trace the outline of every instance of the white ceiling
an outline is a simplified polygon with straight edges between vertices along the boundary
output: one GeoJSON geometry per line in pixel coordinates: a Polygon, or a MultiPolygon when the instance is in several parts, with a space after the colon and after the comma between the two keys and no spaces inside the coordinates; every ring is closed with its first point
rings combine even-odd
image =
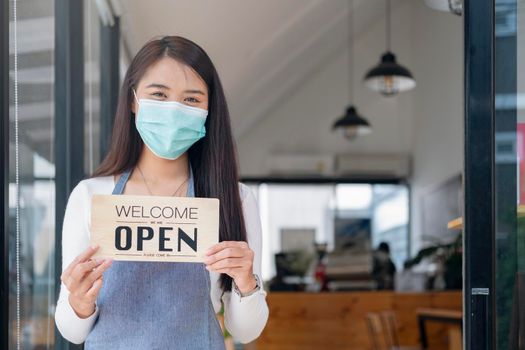
{"type": "MultiPolygon", "coordinates": [[[[131,0],[122,2],[122,34],[131,55],[135,54],[146,41],[160,35],[181,35],[194,41],[205,49],[215,64],[225,89],[236,136],[240,137],[262,119],[288,95],[296,89],[327,61],[347,48],[348,42],[348,1],[344,0],[224,0],[220,1],[200,0],[189,0],[179,1],[161,0],[149,1],[131,0]]],[[[384,1],[355,0],[354,33],[358,35],[366,30],[370,22],[383,21],[384,1]]]]}

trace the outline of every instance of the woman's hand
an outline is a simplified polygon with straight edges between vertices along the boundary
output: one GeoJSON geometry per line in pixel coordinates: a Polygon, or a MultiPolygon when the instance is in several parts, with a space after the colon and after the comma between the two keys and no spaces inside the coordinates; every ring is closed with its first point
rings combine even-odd
{"type": "Polygon", "coordinates": [[[244,293],[250,291],[255,288],[257,283],[253,274],[253,265],[254,253],[245,241],[222,241],[207,250],[205,259],[206,269],[220,273],[225,273],[232,277],[240,291],[244,293]]]}
{"type": "Polygon", "coordinates": [[[93,314],[95,310],[95,302],[102,286],[103,273],[112,263],[112,259],[89,259],[98,249],[98,245],[95,247],[89,247],[75,258],[62,273],[61,280],[67,287],[70,292],[69,297],[69,301],[72,307],[79,317],[86,318],[93,314]]]}

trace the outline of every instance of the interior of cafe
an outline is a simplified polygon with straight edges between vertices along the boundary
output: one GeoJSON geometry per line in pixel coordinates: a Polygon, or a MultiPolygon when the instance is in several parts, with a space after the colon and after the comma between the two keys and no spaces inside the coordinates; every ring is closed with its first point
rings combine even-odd
{"type": "MultiPolygon", "coordinates": [[[[464,19],[461,0],[380,0],[166,1],[80,1],[80,23],[68,23],[83,36],[76,47],[82,53],[83,101],[80,133],[83,175],[91,174],[107,151],[116,91],[135,53],[148,40],[163,33],[185,36],[205,48],[216,65],[226,93],[239,160],[240,180],[251,188],[257,201],[263,238],[261,268],[270,319],[258,339],[245,345],[224,332],[227,349],[264,350],[283,349],[463,349],[463,231],[465,138],[464,113],[464,19]]],[[[23,0],[18,3],[16,39],[10,33],[10,44],[16,40],[18,97],[10,99],[10,115],[18,112],[20,137],[15,144],[11,128],[9,178],[20,178],[20,211],[16,210],[14,179],[9,183],[10,252],[15,252],[15,227],[19,227],[19,255],[9,254],[11,282],[20,276],[22,313],[21,343],[28,349],[70,349],[55,328],[52,318],[60,267],[60,242],[55,238],[57,214],[64,211],[67,193],[56,192],[60,165],[56,156],[62,141],[55,128],[57,105],[55,56],[60,54],[55,41],[61,34],[62,0],[23,0]],[[21,271],[14,270],[18,260],[22,262],[21,271]]],[[[15,346],[16,316],[10,311],[10,345],[15,346]]],[[[15,283],[9,287],[11,307],[16,307],[15,283]]],[[[11,54],[10,77],[16,68],[11,54]]]]}
{"type": "Polygon", "coordinates": [[[460,14],[434,8],[422,1],[337,1],[306,9],[281,37],[283,41],[300,34],[306,35],[298,46],[263,45],[257,48],[255,62],[248,69],[256,82],[246,94],[238,96],[239,105],[249,105],[250,113],[239,113],[238,146],[242,175],[257,194],[263,231],[263,277],[268,294],[271,318],[256,344],[258,349],[386,349],[400,346],[430,349],[462,349],[462,242],[461,238],[463,146],[463,20],[460,14]],[[255,76],[260,74],[266,78],[261,82],[255,76]],[[272,101],[267,106],[256,101],[272,101]]]}

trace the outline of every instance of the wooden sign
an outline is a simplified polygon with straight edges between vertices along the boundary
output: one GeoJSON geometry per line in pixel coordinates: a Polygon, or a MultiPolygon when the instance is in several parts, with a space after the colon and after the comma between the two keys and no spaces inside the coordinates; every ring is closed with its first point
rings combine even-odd
{"type": "Polygon", "coordinates": [[[133,195],[93,195],[91,207],[91,244],[97,243],[100,247],[92,258],[103,257],[111,257],[115,260],[143,261],[190,262],[203,262],[206,249],[219,242],[219,200],[215,198],[181,197],[147,196],[133,195]]]}

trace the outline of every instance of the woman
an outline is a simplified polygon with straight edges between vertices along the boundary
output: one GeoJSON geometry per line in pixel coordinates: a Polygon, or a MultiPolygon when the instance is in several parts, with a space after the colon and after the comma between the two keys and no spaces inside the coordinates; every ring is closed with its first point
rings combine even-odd
{"type": "Polygon", "coordinates": [[[224,349],[224,341],[216,315],[223,302],[225,326],[235,339],[245,343],[257,338],[265,326],[268,316],[265,291],[260,281],[261,267],[261,227],[255,198],[249,187],[238,181],[237,159],[225,96],[217,72],[205,51],[192,41],[178,36],[168,36],[147,43],[136,55],[130,65],[121,88],[110,149],[107,156],[91,178],[83,180],[74,188],[69,198],[64,218],[62,240],[63,267],[61,288],[55,316],[57,327],[65,338],[76,344],[84,342],[87,349],[224,349]],[[115,261],[90,259],[98,247],[89,247],[90,217],[90,201],[93,194],[112,194],[212,197],[220,199],[220,242],[209,249],[205,263],[115,261]]]}

